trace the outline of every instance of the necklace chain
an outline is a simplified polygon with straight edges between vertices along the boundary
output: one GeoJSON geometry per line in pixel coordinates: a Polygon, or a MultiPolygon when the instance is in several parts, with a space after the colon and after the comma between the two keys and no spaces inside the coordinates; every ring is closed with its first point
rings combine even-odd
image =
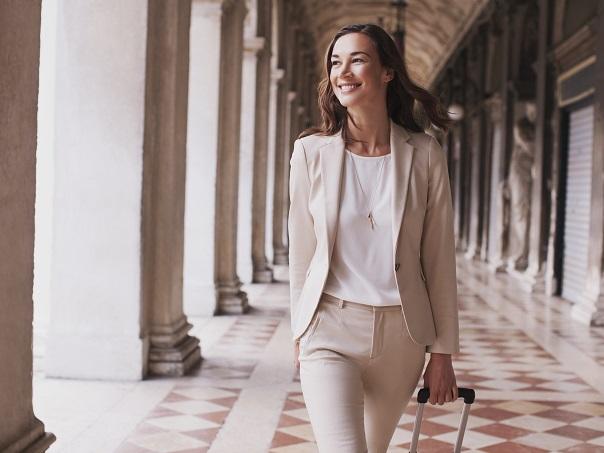
{"type": "Polygon", "coordinates": [[[365,200],[366,207],[368,211],[368,217],[371,229],[374,229],[375,223],[374,217],[372,212],[373,210],[373,201],[381,180],[382,172],[384,165],[386,159],[381,159],[380,167],[377,180],[376,186],[374,190],[371,195],[371,198],[368,205],[367,200],[367,196],[364,191],[360,180],[356,166],[354,157],[352,156],[351,157],[356,178],[362,193],[365,200]]]}

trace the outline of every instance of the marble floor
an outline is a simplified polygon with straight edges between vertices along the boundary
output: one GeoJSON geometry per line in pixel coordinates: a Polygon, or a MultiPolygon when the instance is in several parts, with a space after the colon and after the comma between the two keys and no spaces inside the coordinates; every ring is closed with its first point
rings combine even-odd
{"type": "MultiPolygon", "coordinates": [[[[203,365],[189,376],[177,379],[154,379],[133,383],[86,382],[44,378],[40,370],[34,375],[34,405],[37,414],[58,439],[49,452],[99,452],[140,453],[160,452],[261,453],[300,453],[317,451],[293,363],[289,326],[287,268],[276,269],[276,277],[285,282],[268,285],[246,285],[253,310],[248,315],[190,319],[195,326],[193,333],[202,339],[203,365]]],[[[570,305],[562,299],[527,295],[510,276],[492,274],[483,266],[458,258],[460,299],[461,351],[454,359],[458,385],[476,389],[476,401],[472,407],[464,440],[464,451],[495,453],[563,452],[604,453],[604,328],[589,328],[570,319],[570,305]]],[[[420,452],[450,452],[454,443],[462,401],[446,405],[425,407],[419,446],[420,452]]],[[[391,452],[408,452],[416,407],[413,401],[401,418],[391,443],[391,452]]]]}

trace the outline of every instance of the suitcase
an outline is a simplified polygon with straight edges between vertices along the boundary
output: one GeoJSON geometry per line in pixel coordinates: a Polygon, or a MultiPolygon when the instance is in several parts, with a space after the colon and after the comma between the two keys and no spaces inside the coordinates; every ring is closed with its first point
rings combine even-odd
{"type": "MultiPolygon", "coordinates": [[[[464,399],[464,403],[454,451],[456,453],[460,453],[470,408],[475,398],[475,392],[473,389],[465,388],[458,388],[458,397],[464,399]]],[[[418,405],[410,449],[410,453],[417,453],[417,445],[420,432],[424,406],[429,398],[429,388],[423,388],[419,390],[417,398],[418,405]]]]}

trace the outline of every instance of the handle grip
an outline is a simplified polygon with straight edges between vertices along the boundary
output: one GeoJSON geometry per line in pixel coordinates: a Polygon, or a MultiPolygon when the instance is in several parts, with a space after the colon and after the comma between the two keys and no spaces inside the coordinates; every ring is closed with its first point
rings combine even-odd
{"type": "MultiPolygon", "coordinates": [[[[464,403],[470,405],[474,402],[475,398],[475,390],[468,388],[463,388],[459,387],[458,390],[458,397],[464,399],[464,403]]],[[[430,394],[429,388],[425,387],[418,391],[417,402],[420,404],[424,404],[428,401],[430,394]]]]}

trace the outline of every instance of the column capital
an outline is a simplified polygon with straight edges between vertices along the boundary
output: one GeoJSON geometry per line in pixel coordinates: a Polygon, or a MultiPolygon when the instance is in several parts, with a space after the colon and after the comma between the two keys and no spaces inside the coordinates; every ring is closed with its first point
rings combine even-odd
{"type": "Polygon", "coordinates": [[[281,68],[273,68],[271,74],[271,79],[276,82],[277,82],[283,79],[285,75],[285,70],[281,68]]]}
{"type": "Polygon", "coordinates": [[[223,0],[192,0],[192,6],[191,13],[192,17],[199,16],[211,18],[218,19],[222,16],[223,6],[223,0]]]}
{"type": "Polygon", "coordinates": [[[499,123],[502,119],[502,110],[503,106],[502,99],[499,93],[495,93],[495,94],[485,100],[484,104],[489,114],[491,119],[495,123],[499,123]]]}
{"type": "Polygon", "coordinates": [[[256,56],[260,53],[266,50],[266,38],[258,36],[253,36],[255,37],[246,38],[244,42],[244,52],[248,55],[252,55],[256,56]]]}
{"type": "MultiPolygon", "coordinates": [[[[247,14],[248,10],[245,0],[220,0],[222,7],[223,12],[224,12],[232,8],[234,8],[240,6],[244,9],[244,11],[243,18],[247,14]]],[[[212,1],[217,1],[215,0],[209,0],[212,1]]]]}

